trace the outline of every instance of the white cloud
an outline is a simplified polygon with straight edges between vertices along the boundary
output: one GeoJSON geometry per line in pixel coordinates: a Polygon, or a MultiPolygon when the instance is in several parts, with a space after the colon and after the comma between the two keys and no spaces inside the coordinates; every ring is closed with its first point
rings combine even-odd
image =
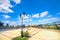
{"type": "Polygon", "coordinates": [[[29,15],[27,15],[30,19],[32,16],[28,14],[29,15]]]}
{"type": "MultiPolygon", "coordinates": [[[[33,20],[31,19],[25,19],[23,20],[24,24],[26,22],[31,22],[33,20]]],[[[18,19],[19,23],[23,21],[20,19],[19,20],[18,19]]]]}
{"type": "MultiPolygon", "coordinates": [[[[33,19],[25,19],[24,21],[23,19],[23,24],[25,24],[33,21],[31,20],[33,19]]],[[[17,20],[17,25],[21,25],[22,20],[21,22],[21,20],[17,20]]]]}
{"type": "Polygon", "coordinates": [[[10,8],[14,7],[11,5],[9,0],[0,0],[1,4],[0,5],[0,12],[8,13],[9,12],[13,12],[10,8]]]}
{"type": "Polygon", "coordinates": [[[39,22],[46,22],[50,19],[42,19],[44,20],[39,20],[39,22]]]}
{"type": "Polygon", "coordinates": [[[11,21],[5,20],[4,23],[9,23],[11,21]]]}
{"type": "Polygon", "coordinates": [[[39,14],[34,14],[36,15],[32,15],[33,18],[39,18],[39,14]]]}
{"type": "Polygon", "coordinates": [[[8,23],[10,25],[15,25],[13,26],[17,25],[17,22],[6,20],[4,22],[6,25],[8,23]]]}
{"type": "Polygon", "coordinates": [[[16,22],[10,22],[10,25],[16,25],[16,22]]]}
{"type": "MultiPolygon", "coordinates": [[[[48,13],[48,11],[44,11],[44,12],[32,15],[33,18],[45,17],[48,13]]],[[[51,17],[51,15],[48,16],[51,17]]]]}
{"type": "Polygon", "coordinates": [[[12,0],[17,4],[21,3],[21,0],[12,0]]]}
{"type": "MultiPolygon", "coordinates": [[[[28,15],[24,15],[26,16],[22,19],[28,19],[32,16],[28,15]]],[[[21,18],[19,15],[17,19],[20,20],[21,18]]]]}
{"type": "Polygon", "coordinates": [[[32,19],[29,19],[30,22],[32,22],[32,19]]]}
{"type": "Polygon", "coordinates": [[[52,18],[49,20],[60,20],[57,18],[52,18]]]}
{"type": "MultiPolygon", "coordinates": [[[[23,18],[23,23],[25,24],[27,22],[31,22],[33,20],[29,17],[32,17],[29,15],[25,15],[24,20],[23,18]]],[[[19,21],[17,21],[20,26],[22,21],[22,20],[20,20],[22,19],[18,16],[17,20],[19,21]]]]}
{"type": "Polygon", "coordinates": [[[25,15],[24,19],[28,19],[29,17],[30,16],[25,15]]]}
{"type": "Polygon", "coordinates": [[[46,12],[42,12],[40,15],[40,17],[45,17],[48,13],[48,11],[44,11],[46,12]]]}
{"type": "Polygon", "coordinates": [[[52,15],[47,16],[50,17],[52,17],[52,15]]]}
{"type": "Polygon", "coordinates": [[[40,23],[45,23],[53,21],[56,21],[60,19],[57,18],[49,18],[45,19],[39,20],[40,23]]]}
{"type": "Polygon", "coordinates": [[[10,18],[10,16],[8,15],[1,15],[6,19],[10,18]]]}
{"type": "Polygon", "coordinates": [[[31,19],[25,19],[27,20],[23,20],[23,22],[31,22],[33,20],[31,19]]]}
{"type": "MultiPolygon", "coordinates": [[[[12,6],[10,1],[12,0],[0,0],[0,12],[8,13],[11,12],[15,12],[11,9],[13,6],[13,4],[12,6]]],[[[17,3],[15,4],[17,4],[21,1],[17,0],[15,0],[13,1],[17,3]]]]}

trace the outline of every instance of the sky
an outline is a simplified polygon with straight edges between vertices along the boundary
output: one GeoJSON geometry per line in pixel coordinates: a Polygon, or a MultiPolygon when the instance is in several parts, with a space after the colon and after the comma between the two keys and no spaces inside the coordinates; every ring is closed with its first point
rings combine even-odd
{"type": "Polygon", "coordinates": [[[12,25],[21,25],[21,19],[19,15],[22,15],[20,14],[25,13],[25,15],[23,19],[23,24],[27,25],[32,24],[30,25],[39,24],[44,24],[53,22],[58,21],[60,21],[60,0],[0,0],[0,20],[5,24],[9,23],[7,24],[12,25]]]}

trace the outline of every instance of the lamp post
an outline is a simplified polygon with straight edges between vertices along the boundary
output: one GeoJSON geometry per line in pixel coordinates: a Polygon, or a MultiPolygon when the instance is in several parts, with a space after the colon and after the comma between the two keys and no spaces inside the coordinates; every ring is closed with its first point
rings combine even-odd
{"type": "Polygon", "coordinates": [[[23,18],[25,17],[25,13],[23,13],[20,15],[21,21],[21,27],[22,25],[21,30],[21,36],[23,39],[23,18]]]}

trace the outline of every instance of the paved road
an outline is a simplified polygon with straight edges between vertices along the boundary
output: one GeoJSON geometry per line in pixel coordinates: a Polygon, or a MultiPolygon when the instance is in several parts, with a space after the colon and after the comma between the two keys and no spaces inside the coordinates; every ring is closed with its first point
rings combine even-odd
{"type": "MultiPolygon", "coordinates": [[[[52,30],[44,29],[32,28],[28,28],[30,29],[25,29],[23,30],[28,30],[31,36],[29,39],[30,40],[60,40],[60,31],[56,30],[52,30]]],[[[20,36],[20,31],[22,30],[18,29],[14,29],[16,30],[10,30],[2,32],[0,32],[0,40],[12,40],[12,38],[19,36],[20,36]]]]}

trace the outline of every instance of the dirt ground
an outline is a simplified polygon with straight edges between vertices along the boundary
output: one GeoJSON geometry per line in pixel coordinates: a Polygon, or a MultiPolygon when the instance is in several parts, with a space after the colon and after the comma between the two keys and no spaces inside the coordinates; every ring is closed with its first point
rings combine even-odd
{"type": "MultiPolygon", "coordinates": [[[[32,36],[28,39],[31,40],[60,40],[60,31],[58,30],[51,30],[47,29],[35,28],[25,28],[24,31],[28,30],[30,34],[28,35],[32,36]]],[[[21,29],[16,29],[14,30],[10,30],[2,32],[0,32],[0,40],[11,40],[15,37],[20,36],[20,33],[21,29]]]]}

